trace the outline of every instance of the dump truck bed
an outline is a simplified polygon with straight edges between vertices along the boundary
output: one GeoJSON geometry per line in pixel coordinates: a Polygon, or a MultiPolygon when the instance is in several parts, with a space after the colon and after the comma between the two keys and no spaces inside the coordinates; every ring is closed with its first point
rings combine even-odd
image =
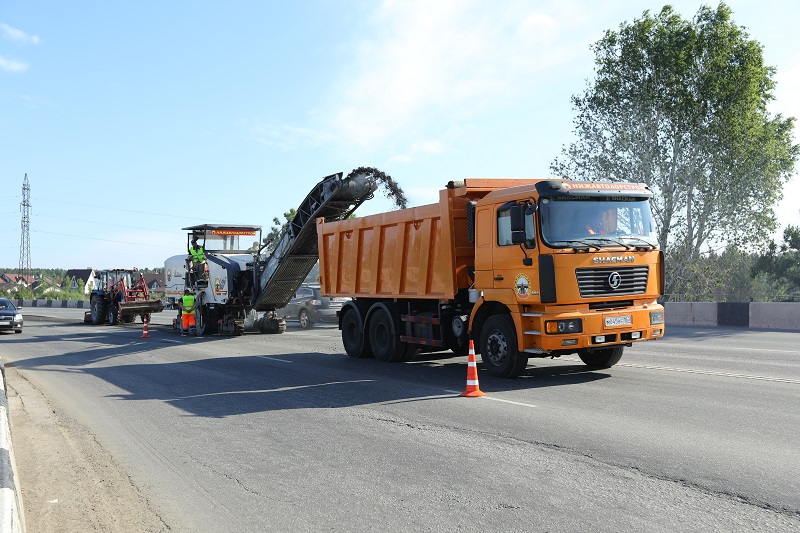
{"type": "Polygon", "coordinates": [[[441,190],[438,203],[358,218],[332,222],[318,221],[317,229],[320,264],[320,280],[324,295],[358,297],[452,299],[460,289],[467,289],[472,284],[468,272],[474,263],[474,246],[468,242],[467,219],[468,187],[441,190]]]}

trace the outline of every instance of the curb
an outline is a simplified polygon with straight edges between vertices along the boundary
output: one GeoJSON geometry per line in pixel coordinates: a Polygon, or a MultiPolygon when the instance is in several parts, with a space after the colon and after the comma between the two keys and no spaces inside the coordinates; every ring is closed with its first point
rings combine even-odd
{"type": "Polygon", "coordinates": [[[24,512],[19,487],[11,442],[10,417],[5,386],[5,368],[0,360],[0,533],[25,533],[24,512]]]}

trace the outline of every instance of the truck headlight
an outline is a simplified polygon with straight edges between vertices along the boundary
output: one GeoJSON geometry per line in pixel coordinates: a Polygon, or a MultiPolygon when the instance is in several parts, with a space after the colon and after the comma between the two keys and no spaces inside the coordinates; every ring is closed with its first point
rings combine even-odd
{"type": "Polygon", "coordinates": [[[582,332],[582,321],[579,317],[575,319],[548,321],[545,324],[545,331],[549,334],[573,334],[582,332]]]}
{"type": "Polygon", "coordinates": [[[655,325],[664,324],[664,310],[654,311],[650,312],[650,325],[655,325]]]}

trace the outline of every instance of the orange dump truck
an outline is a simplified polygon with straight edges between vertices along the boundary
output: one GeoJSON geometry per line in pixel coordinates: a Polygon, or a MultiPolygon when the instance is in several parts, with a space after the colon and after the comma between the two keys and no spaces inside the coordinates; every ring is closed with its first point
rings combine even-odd
{"type": "Polygon", "coordinates": [[[440,193],[439,203],[334,222],[316,221],[322,294],[352,298],[338,314],[345,352],[354,357],[372,356],[385,361],[403,361],[422,351],[450,350],[463,356],[472,338],[487,370],[498,377],[516,377],[525,370],[529,357],[554,357],[575,353],[590,367],[607,368],[619,362],[625,346],[664,335],[664,309],[656,300],[663,292],[664,253],[659,250],[649,204],[651,192],[644,184],[570,181],[565,179],[471,179],[450,183],[440,193]]]}

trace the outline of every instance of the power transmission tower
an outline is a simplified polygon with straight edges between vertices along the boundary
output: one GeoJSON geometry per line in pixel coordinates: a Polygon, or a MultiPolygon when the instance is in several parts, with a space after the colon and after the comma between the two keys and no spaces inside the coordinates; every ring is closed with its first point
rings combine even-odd
{"type": "Polygon", "coordinates": [[[21,209],[22,213],[21,228],[21,238],[19,268],[20,274],[25,277],[26,283],[31,271],[30,238],[30,186],[26,173],[24,179],[22,190],[22,196],[21,209]]]}

